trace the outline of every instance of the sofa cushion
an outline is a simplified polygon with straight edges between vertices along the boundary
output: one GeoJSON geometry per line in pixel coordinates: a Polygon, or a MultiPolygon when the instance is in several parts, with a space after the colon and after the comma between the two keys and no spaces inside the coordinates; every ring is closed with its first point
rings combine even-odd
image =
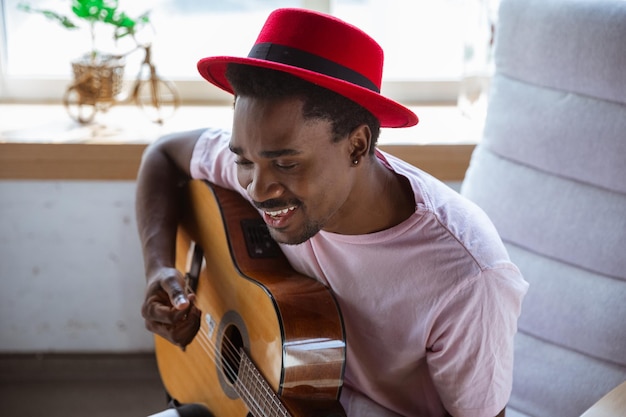
{"type": "Polygon", "coordinates": [[[626,245],[626,193],[620,193],[550,174],[544,171],[514,162],[495,154],[488,147],[478,147],[474,153],[461,192],[478,203],[488,214],[504,240],[554,259],[597,273],[626,280],[626,256],[624,252],[626,245]]]}
{"type": "Polygon", "coordinates": [[[570,417],[579,415],[626,377],[626,221],[626,1],[619,0],[502,0],[496,34],[496,72],[492,82],[483,138],[474,151],[461,191],[485,210],[499,231],[512,259],[519,267],[530,285],[522,309],[516,338],[513,390],[506,416],[570,417]]]}
{"type": "Polygon", "coordinates": [[[570,92],[541,87],[516,80],[497,73],[492,81],[490,106],[481,143],[495,154],[548,173],[626,194],[626,105],[610,101],[595,99],[570,92]]]}
{"type": "Polygon", "coordinates": [[[496,43],[497,52],[495,59],[498,73],[532,84],[622,103],[626,100],[626,30],[626,8],[622,0],[504,0],[500,4],[496,43]]]}

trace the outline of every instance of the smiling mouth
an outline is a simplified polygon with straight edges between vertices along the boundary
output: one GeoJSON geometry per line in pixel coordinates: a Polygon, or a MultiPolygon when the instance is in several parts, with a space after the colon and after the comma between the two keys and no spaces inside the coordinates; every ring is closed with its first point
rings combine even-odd
{"type": "Polygon", "coordinates": [[[278,218],[283,216],[296,209],[298,207],[294,206],[292,206],[287,208],[279,210],[264,210],[264,213],[268,216],[274,218],[278,218]]]}

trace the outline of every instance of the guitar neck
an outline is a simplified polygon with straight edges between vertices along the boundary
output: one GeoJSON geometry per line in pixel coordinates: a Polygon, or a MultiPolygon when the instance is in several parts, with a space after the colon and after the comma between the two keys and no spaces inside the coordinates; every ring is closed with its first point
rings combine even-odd
{"type": "Polygon", "coordinates": [[[240,351],[240,359],[237,380],[234,385],[235,389],[254,416],[264,416],[291,417],[291,415],[283,404],[278,396],[263,377],[260,372],[242,348],[240,351]]]}

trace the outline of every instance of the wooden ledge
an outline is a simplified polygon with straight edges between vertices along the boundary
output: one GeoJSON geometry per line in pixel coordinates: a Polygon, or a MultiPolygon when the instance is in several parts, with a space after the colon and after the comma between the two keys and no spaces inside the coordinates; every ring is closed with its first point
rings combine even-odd
{"type": "MultiPolygon", "coordinates": [[[[0,180],[135,180],[142,153],[147,145],[163,134],[206,126],[232,126],[232,108],[228,106],[184,106],[163,126],[156,125],[148,121],[136,106],[119,106],[97,116],[99,122],[84,126],[78,125],[69,119],[62,105],[24,105],[0,104],[1,123],[0,128],[0,180]]],[[[412,109],[420,115],[420,123],[415,127],[400,129],[384,129],[381,135],[380,148],[393,154],[445,181],[459,181],[463,179],[476,139],[479,135],[478,126],[462,116],[454,106],[423,106],[412,109]]]]}
{"type": "Polygon", "coordinates": [[[1,143],[0,148],[0,179],[45,180],[135,180],[142,153],[146,146],[145,144],[57,144],[33,143],[1,143]]]}
{"type": "MultiPolygon", "coordinates": [[[[135,180],[143,151],[147,144],[103,144],[51,143],[0,143],[0,179],[5,180],[135,180]]],[[[382,145],[380,148],[430,173],[443,181],[462,181],[475,145],[382,145]]]]}
{"type": "Polygon", "coordinates": [[[428,144],[424,145],[382,145],[378,148],[392,154],[429,173],[442,181],[462,181],[469,165],[471,155],[475,147],[474,144],[428,144]]]}

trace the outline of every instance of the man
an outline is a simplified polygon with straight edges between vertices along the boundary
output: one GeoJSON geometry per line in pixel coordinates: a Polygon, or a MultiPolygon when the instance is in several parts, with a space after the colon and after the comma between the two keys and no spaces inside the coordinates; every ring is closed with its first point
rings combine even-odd
{"type": "Polygon", "coordinates": [[[146,150],[138,177],[137,204],[138,227],[144,251],[148,289],[142,311],[148,329],[182,346],[190,342],[196,329],[187,314],[195,299],[185,294],[182,276],[174,267],[174,239],[177,221],[177,197],[180,185],[192,178],[201,178],[238,191],[259,209],[272,235],[296,270],[328,285],[337,298],[344,322],[348,349],[341,402],[349,416],[435,416],[478,417],[502,415],[512,387],[513,337],[527,283],[510,260],[493,226],[481,210],[424,172],[375,148],[380,127],[414,126],[419,120],[409,109],[379,94],[383,59],[382,49],[369,36],[353,26],[329,16],[301,9],[279,9],[270,15],[248,57],[209,57],[197,63],[202,77],[235,95],[233,133],[218,130],[194,131],[164,137],[146,150]]]}

